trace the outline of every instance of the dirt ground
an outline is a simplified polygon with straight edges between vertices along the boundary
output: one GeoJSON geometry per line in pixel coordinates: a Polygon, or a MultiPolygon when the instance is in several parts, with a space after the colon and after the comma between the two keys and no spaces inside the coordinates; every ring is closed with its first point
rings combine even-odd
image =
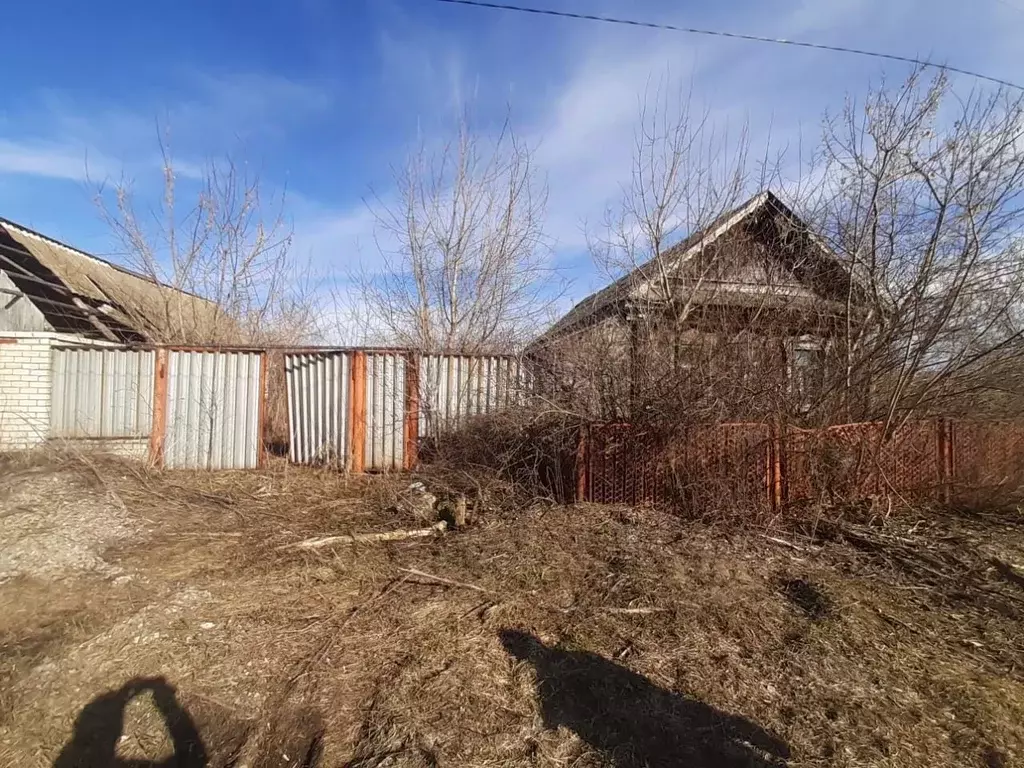
{"type": "Polygon", "coordinates": [[[398,497],[412,478],[347,479],[341,475],[281,465],[256,473],[153,473],[111,460],[40,457],[0,464],[0,766],[56,765],[319,766],[1005,766],[1024,764],[1024,525],[1016,512],[965,517],[925,510],[841,526],[824,518],[746,531],[689,522],[648,510],[557,506],[488,490],[474,496],[472,525],[441,536],[300,552],[278,548],[312,535],[380,531],[421,526],[398,497]]]}

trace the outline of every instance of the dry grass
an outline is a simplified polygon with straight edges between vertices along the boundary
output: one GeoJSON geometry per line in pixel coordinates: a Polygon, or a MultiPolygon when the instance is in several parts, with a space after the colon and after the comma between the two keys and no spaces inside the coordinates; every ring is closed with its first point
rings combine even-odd
{"type": "MultiPolygon", "coordinates": [[[[1024,642],[1021,630],[1021,585],[993,563],[1024,563],[1024,530],[1015,516],[960,518],[935,514],[854,529],[880,546],[851,545],[840,528],[818,525],[815,539],[791,529],[771,534],[790,543],[768,541],[759,530],[718,529],[645,510],[500,504],[495,485],[473,527],[443,537],[303,553],[276,551],[276,546],[314,535],[387,530],[416,524],[396,503],[411,479],[362,478],[279,465],[258,473],[147,473],[129,464],[64,462],[46,469],[87,490],[101,488],[137,522],[138,534],[102,554],[131,581],[79,574],[50,584],[17,580],[0,585],[0,640],[6,677],[0,729],[0,765],[49,766],[72,735],[75,717],[93,698],[134,678],[164,676],[197,725],[211,765],[510,766],[774,765],[853,766],[1013,765],[1024,758],[1024,642]],[[885,549],[889,536],[905,550],[928,553],[916,566],[902,549],[885,549]],[[420,570],[463,586],[409,573],[420,570]]],[[[170,749],[155,707],[145,695],[133,704],[118,754],[154,760],[170,749]]]]}

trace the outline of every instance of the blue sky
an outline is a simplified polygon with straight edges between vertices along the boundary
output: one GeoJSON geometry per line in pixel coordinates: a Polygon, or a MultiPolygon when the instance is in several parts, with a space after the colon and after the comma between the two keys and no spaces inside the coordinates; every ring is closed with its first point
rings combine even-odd
{"type": "MultiPolygon", "coordinates": [[[[466,106],[483,128],[509,113],[518,132],[537,146],[537,158],[550,186],[548,230],[555,243],[554,262],[573,282],[569,298],[580,298],[601,281],[584,251],[583,222],[595,222],[628,178],[638,99],[652,78],[668,77],[685,85],[720,127],[749,124],[753,139],[796,152],[816,139],[823,110],[839,110],[847,93],[862,93],[870,79],[905,77],[907,66],[829,53],[444,5],[428,0],[296,0],[292,2],[65,2],[14,3],[5,9],[0,68],[5,74],[0,110],[0,214],[101,255],[114,256],[114,245],[97,212],[89,179],[132,177],[141,196],[159,192],[157,123],[169,132],[175,157],[186,166],[239,148],[271,186],[288,190],[288,215],[294,226],[296,253],[325,275],[343,276],[355,262],[374,263],[373,219],[363,202],[371,189],[388,196],[390,170],[419,139],[441,135],[466,106]]],[[[876,49],[941,61],[1024,82],[1024,0],[723,0],[536,0],[535,5],[876,49]]]]}

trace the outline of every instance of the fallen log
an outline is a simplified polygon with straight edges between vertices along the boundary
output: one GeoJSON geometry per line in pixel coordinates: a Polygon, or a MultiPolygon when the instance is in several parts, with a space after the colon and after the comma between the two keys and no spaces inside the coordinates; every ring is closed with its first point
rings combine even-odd
{"type": "Polygon", "coordinates": [[[615,615],[646,615],[664,612],[669,609],[656,607],[618,608],[611,607],[604,609],[604,612],[615,615]]]}
{"type": "Polygon", "coordinates": [[[784,539],[766,535],[762,535],[762,538],[770,542],[788,547],[799,552],[805,552],[804,548],[784,539]]]}
{"type": "Polygon", "coordinates": [[[398,571],[411,575],[426,579],[430,581],[449,586],[464,588],[486,594],[493,594],[492,590],[487,589],[476,585],[457,581],[435,575],[421,570],[409,568],[400,568],[398,571]]]}
{"type": "Polygon", "coordinates": [[[344,535],[336,535],[313,538],[277,547],[276,550],[305,550],[316,549],[337,544],[373,543],[377,542],[396,541],[413,538],[421,538],[443,533],[447,528],[447,522],[441,521],[426,529],[398,530],[379,533],[375,533],[344,535]]]}

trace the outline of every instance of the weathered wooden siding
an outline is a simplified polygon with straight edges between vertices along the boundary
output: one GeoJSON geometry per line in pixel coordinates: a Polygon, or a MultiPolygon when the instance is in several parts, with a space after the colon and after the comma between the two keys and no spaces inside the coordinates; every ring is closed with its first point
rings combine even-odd
{"type": "Polygon", "coordinates": [[[45,319],[42,312],[25,296],[15,295],[21,293],[4,271],[0,270],[0,332],[6,331],[43,332],[53,330],[51,325],[45,319]]]}

